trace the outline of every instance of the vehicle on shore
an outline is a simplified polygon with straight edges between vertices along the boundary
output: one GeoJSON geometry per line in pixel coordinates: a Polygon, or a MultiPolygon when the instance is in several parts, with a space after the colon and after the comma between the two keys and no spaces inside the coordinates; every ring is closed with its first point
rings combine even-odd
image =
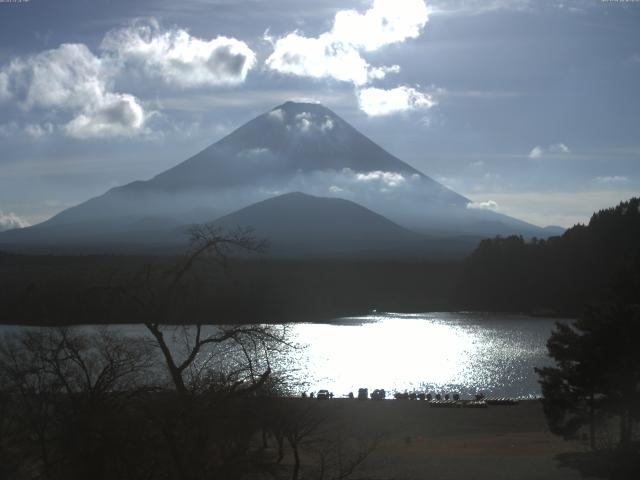
{"type": "Polygon", "coordinates": [[[386,397],[386,393],[384,389],[375,389],[371,394],[371,399],[374,400],[384,400],[386,397]]]}
{"type": "Polygon", "coordinates": [[[333,396],[332,395],[328,390],[324,389],[320,390],[319,390],[316,395],[316,398],[322,400],[327,400],[331,398],[333,396]]]}

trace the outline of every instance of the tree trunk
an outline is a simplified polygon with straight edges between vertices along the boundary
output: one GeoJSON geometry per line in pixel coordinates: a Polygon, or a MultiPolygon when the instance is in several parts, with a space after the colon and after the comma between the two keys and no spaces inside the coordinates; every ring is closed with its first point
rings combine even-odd
{"type": "Polygon", "coordinates": [[[590,409],[589,413],[590,415],[590,429],[589,436],[590,446],[591,450],[595,450],[595,421],[594,400],[594,396],[593,391],[590,395],[590,399],[589,403],[590,409]]]}
{"type": "Polygon", "coordinates": [[[283,459],[284,455],[284,439],[282,435],[277,435],[278,434],[275,435],[278,446],[278,456],[276,460],[276,464],[280,464],[283,459]]]}
{"type": "Polygon", "coordinates": [[[145,325],[156,340],[165,360],[166,365],[178,394],[183,398],[187,396],[188,392],[182,376],[182,372],[175,363],[173,356],[164,338],[163,334],[158,326],[150,323],[145,323],[145,325]]]}
{"type": "Polygon", "coordinates": [[[292,447],[294,458],[294,466],[292,476],[292,480],[298,480],[299,473],[300,467],[300,459],[299,454],[298,447],[296,442],[290,442],[292,447]]]}
{"type": "Polygon", "coordinates": [[[628,418],[629,413],[627,409],[623,409],[620,414],[620,447],[623,449],[627,448],[630,442],[630,436],[628,418]]]}
{"type": "Polygon", "coordinates": [[[187,468],[177,445],[174,430],[175,426],[169,422],[162,427],[162,432],[168,447],[172,461],[174,470],[176,474],[175,478],[179,478],[182,480],[189,480],[190,476],[187,470],[187,468]]]}

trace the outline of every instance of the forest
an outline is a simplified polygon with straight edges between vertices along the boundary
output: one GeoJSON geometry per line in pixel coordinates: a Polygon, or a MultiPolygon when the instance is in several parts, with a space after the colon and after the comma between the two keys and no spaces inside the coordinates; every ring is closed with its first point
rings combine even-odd
{"type": "Polygon", "coordinates": [[[533,239],[527,242],[521,237],[496,238],[483,240],[471,256],[464,261],[458,281],[459,285],[453,303],[460,307],[479,310],[511,311],[573,317],[580,315],[588,304],[613,302],[638,303],[640,292],[640,198],[633,198],[616,206],[593,213],[588,225],[577,225],[569,229],[561,236],[543,240],[533,239]]]}

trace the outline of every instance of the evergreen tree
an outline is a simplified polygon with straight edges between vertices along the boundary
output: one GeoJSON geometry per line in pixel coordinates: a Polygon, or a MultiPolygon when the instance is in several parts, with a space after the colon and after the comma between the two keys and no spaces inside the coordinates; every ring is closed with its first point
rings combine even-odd
{"type": "Polygon", "coordinates": [[[619,445],[624,448],[628,447],[633,439],[634,427],[640,416],[640,307],[636,304],[616,304],[589,308],[579,321],[572,325],[558,323],[548,342],[549,355],[555,360],[557,366],[537,369],[542,387],[544,411],[552,432],[567,437],[574,436],[583,426],[590,426],[591,447],[595,446],[595,426],[598,419],[619,418],[619,445]]]}

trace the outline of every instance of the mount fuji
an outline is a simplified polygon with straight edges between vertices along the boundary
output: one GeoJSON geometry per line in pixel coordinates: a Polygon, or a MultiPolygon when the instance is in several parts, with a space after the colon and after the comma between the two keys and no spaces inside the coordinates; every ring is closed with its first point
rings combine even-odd
{"type": "MultiPolygon", "coordinates": [[[[476,238],[498,235],[550,236],[548,230],[493,211],[470,208],[470,200],[446,187],[386,151],[333,112],[320,104],[287,102],[257,117],[192,157],[146,181],[136,181],[110,190],[102,195],[65,210],[39,225],[0,233],[0,246],[49,248],[62,247],[94,251],[144,250],[153,245],[182,245],[186,240],[182,227],[189,224],[215,221],[228,226],[230,218],[239,224],[245,222],[259,223],[270,238],[281,238],[280,246],[287,244],[278,232],[287,232],[285,203],[298,204],[295,211],[298,219],[305,216],[304,206],[317,209],[319,203],[334,212],[333,219],[344,218],[343,209],[350,209],[350,230],[356,225],[369,234],[374,223],[388,248],[395,243],[405,249],[408,238],[414,245],[417,236],[428,238],[476,238]],[[259,208],[260,216],[240,214],[239,210],[280,195],[277,209],[259,208]],[[284,194],[301,191],[306,197],[284,194]],[[308,202],[308,195],[317,199],[308,202]],[[337,197],[345,202],[334,202],[337,197]]],[[[296,237],[296,244],[317,244],[318,229],[307,228],[309,238],[296,237]]],[[[325,228],[337,232],[347,227],[336,220],[332,226],[331,215],[323,219],[325,228]]],[[[332,248],[340,251],[341,246],[332,242],[332,248]]]]}

